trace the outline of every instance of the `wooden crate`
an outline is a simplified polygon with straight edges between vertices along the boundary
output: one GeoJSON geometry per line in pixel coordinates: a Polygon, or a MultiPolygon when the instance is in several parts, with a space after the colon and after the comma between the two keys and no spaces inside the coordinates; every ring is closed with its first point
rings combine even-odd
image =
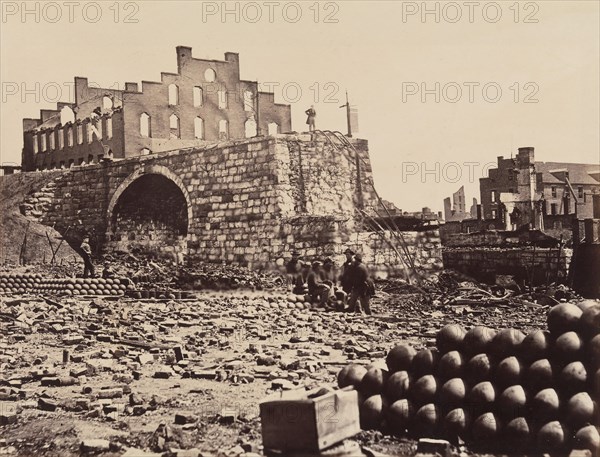
{"type": "Polygon", "coordinates": [[[335,390],[318,396],[320,389],[315,389],[311,391],[299,390],[283,392],[272,395],[261,402],[260,407],[260,414],[262,426],[263,447],[267,449],[289,452],[295,451],[314,452],[319,452],[332,446],[360,432],[360,427],[357,392],[352,389],[335,390]]]}

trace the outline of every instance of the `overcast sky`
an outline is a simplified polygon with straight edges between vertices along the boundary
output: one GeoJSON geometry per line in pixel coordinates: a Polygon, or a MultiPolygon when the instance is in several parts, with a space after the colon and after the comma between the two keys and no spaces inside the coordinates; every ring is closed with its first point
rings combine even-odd
{"type": "Polygon", "coordinates": [[[73,76],[83,76],[104,87],[123,87],[124,81],[159,80],[161,71],[176,72],[175,45],[192,46],[194,58],[222,59],[226,51],[239,52],[242,78],[263,82],[262,90],[274,88],[276,102],[292,103],[293,129],[306,129],[304,110],[315,104],[318,128],[345,131],[344,94],[348,89],[351,104],[358,106],[360,131],[356,136],[369,140],[376,185],[381,195],[409,212],[425,206],[441,211],[443,199],[464,184],[468,200],[479,196],[478,181],[485,166],[495,163],[497,156],[515,154],[519,146],[535,146],[536,160],[596,163],[600,161],[599,1],[410,2],[390,1],[286,2],[228,2],[226,12],[222,2],[179,1],[109,2],[28,2],[29,13],[23,15],[22,2],[2,2],[1,45],[1,75],[2,85],[0,162],[20,162],[22,143],[22,117],[38,117],[40,108],[53,109],[60,86],[62,101],[71,101],[73,76]]]}

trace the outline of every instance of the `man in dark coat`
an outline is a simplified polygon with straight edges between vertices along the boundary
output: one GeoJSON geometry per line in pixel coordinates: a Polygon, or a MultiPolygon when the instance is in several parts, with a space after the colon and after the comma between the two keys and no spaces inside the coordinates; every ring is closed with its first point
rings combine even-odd
{"type": "Polygon", "coordinates": [[[369,274],[367,268],[362,262],[362,255],[356,253],[354,257],[355,260],[352,277],[352,288],[349,300],[349,312],[362,312],[361,307],[367,315],[371,315],[372,313],[370,309],[370,294],[368,282],[369,278],[369,274]]]}
{"type": "Polygon", "coordinates": [[[354,264],[354,257],[355,253],[349,247],[343,252],[346,256],[346,260],[342,266],[342,272],[340,278],[340,284],[343,290],[346,294],[350,294],[352,287],[352,271],[354,264]]]}

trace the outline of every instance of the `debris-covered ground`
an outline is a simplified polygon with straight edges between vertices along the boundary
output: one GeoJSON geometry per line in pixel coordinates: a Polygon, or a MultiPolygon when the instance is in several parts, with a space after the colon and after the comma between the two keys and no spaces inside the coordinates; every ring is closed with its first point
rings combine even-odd
{"type": "MultiPolygon", "coordinates": [[[[447,323],[456,322],[468,329],[478,324],[498,328],[512,327],[525,331],[542,328],[553,299],[547,293],[507,299],[513,292],[506,288],[502,293],[443,275],[417,288],[393,280],[380,283],[372,307],[375,315],[371,317],[322,310],[291,302],[275,276],[243,276],[244,286],[238,285],[241,275],[223,271],[220,280],[214,268],[186,272],[188,278],[229,285],[226,290],[215,291],[207,289],[194,292],[192,298],[179,300],[114,297],[1,295],[0,395],[2,414],[0,455],[31,456],[68,456],[94,452],[109,456],[186,455],[262,456],[259,401],[272,391],[335,383],[336,374],[349,360],[367,364],[382,358],[398,341],[409,341],[416,349],[435,345],[435,333],[447,323]]],[[[364,431],[356,440],[373,450],[394,455],[414,453],[414,443],[364,431]]],[[[149,284],[153,279],[150,272],[142,272],[139,284],[149,284]]],[[[181,275],[174,275],[165,288],[183,279],[181,275]]]]}

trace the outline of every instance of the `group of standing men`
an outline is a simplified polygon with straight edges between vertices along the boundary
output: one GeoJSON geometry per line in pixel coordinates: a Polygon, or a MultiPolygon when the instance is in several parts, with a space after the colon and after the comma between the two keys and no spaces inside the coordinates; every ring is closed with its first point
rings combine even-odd
{"type": "Polygon", "coordinates": [[[345,250],[346,260],[342,266],[340,275],[331,257],[326,259],[322,262],[317,260],[311,263],[301,261],[300,255],[296,250],[292,254],[292,259],[287,263],[286,268],[290,285],[294,294],[308,294],[312,301],[316,301],[326,308],[335,309],[339,311],[360,312],[364,311],[367,315],[371,315],[370,298],[374,293],[374,287],[366,267],[362,261],[362,255],[349,249],[345,250]]]}

